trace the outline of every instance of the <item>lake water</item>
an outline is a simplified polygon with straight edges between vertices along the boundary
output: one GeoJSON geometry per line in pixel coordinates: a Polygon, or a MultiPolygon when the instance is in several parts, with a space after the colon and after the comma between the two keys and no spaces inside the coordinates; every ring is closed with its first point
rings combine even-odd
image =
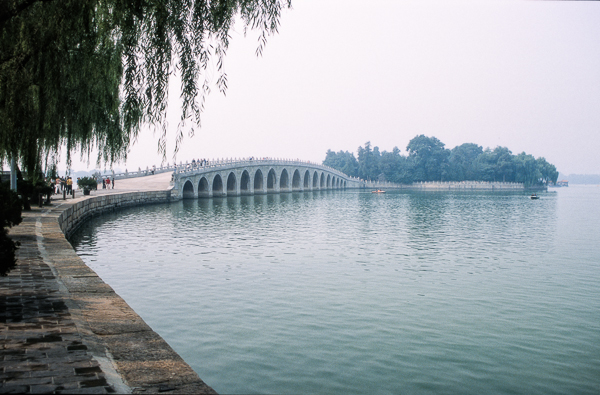
{"type": "Polygon", "coordinates": [[[539,394],[600,394],[600,186],[572,186],[541,194],[541,200],[530,200],[525,193],[390,192],[379,195],[356,191],[320,192],[184,201],[172,204],[131,208],[96,218],[84,224],[70,240],[80,256],[193,367],[202,379],[220,393],[407,394],[471,394],[494,393],[539,394]]]}

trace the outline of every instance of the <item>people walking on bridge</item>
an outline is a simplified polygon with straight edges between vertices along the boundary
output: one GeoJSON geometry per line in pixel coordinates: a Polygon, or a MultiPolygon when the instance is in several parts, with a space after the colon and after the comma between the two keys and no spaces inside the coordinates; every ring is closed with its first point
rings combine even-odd
{"type": "Polygon", "coordinates": [[[102,188],[105,189],[106,189],[106,181],[103,177],[102,179],[102,188]]]}
{"type": "Polygon", "coordinates": [[[106,188],[109,189],[111,188],[110,182],[111,183],[109,176],[108,178],[107,176],[106,183],[106,188]]]}

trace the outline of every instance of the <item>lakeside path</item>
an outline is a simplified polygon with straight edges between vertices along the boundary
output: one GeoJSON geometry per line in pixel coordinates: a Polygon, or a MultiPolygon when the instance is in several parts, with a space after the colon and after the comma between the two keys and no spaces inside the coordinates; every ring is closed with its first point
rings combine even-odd
{"type": "MultiPolygon", "coordinates": [[[[89,198],[77,191],[78,197],[64,200],[58,195],[52,199],[52,204],[23,213],[23,223],[9,230],[10,237],[22,243],[17,252],[17,267],[0,279],[0,393],[214,393],[167,343],[157,334],[106,284],[77,255],[59,227],[58,216],[75,203],[89,198]]],[[[158,175],[117,181],[115,189],[93,191],[91,196],[142,191],[169,190],[170,172],[158,175]]]]}

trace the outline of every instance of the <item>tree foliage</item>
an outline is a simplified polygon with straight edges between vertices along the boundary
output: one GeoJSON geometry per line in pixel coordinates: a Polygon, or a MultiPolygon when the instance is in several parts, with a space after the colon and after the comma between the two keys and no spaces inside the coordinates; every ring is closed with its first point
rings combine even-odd
{"type": "Polygon", "coordinates": [[[358,163],[356,159],[353,154],[347,151],[340,151],[336,153],[330,150],[327,150],[326,157],[323,163],[325,165],[337,169],[350,176],[354,177],[358,177],[358,163]]]}
{"type": "Polygon", "coordinates": [[[558,172],[555,166],[547,162],[545,158],[537,158],[525,153],[514,155],[507,147],[497,147],[492,150],[488,148],[484,150],[481,146],[471,143],[462,144],[450,150],[437,138],[420,135],[412,139],[407,146],[407,155],[401,155],[400,150],[395,146],[391,152],[380,152],[378,147],[371,148],[371,143],[367,142],[364,147],[358,147],[356,160],[352,153],[341,151],[336,153],[328,149],[324,164],[339,170],[351,176],[357,176],[366,180],[385,180],[397,183],[407,184],[420,181],[499,181],[523,183],[527,186],[544,185],[557,182],[558,172]],[[357,169],[355,173],[344,169],[357,169]],[[354,163],[347,167],[346,163],[354,163]]]}
{"type": "Polygon", "coordinates": [[[455,181],[469,180],[468,181],[476,180],[478,177],[475,161],[477,157],[481,155],[483,151],[482,147],[472,143],[465,143],[450,150],[448,161],[451,175],[453,175],[452,180],[455,181]]]}
{"type": "Polygon", "coordinates": [[[40,166],[40,159],[56,159],[61,146],[65,146],[68,160],[75,150],[87,155],[96,147],[101,155],[97,160],[110,163],[126,158],[128,148],[135,140],[142,123],[151,123],[162,129],[157,148],[166,156],[167,129],[165,120],[169,79],[174,72],[181,78],[182,117],[177,129],[176,151],[186,130],[192,136],[195,125],[199,126],[204,100],[213,83],[224,93],[227,87],[224,60],[230,39],[229,31],[239,16],[246,29],[258,29],[260,33],[257,54],[261,54],[268,35],[277,32],[282,10],[291,6],[290,0],[47,0],[14,0],[0,2],[0,161],[15,156],[30,173],[40,166]],[[216,81],[210,80],[207,70],[216,63],[216,81]]]}
{"type": "Polygon", "coordinates": [[[448,169],[448,160],[449,152],[444,147],[444,143],[434,137],[428,137],[423,135],[419,135],[412,139],[407,146],[408,155],[413,167],[413,181],[435,181],[442,180],[447,177],[448,169]]]}
{"type": "Polygon", "coordinates": [[[371,179],[372,177],[377,180],[377,177],[380,173],[379,163],[380,159],[380,155],[378,147],[371,149],[371,145],[370,142],[366,142],[364,148],[359,146],[358,151],[358,177],[365,179],[371,179]]]}
{"type": "Polygon", "coordinates": [[[8,183],[0,182],[0,276],[5,276],[9,271],[15,267],[16,261],[15,252],[18,245],[8,237],[8,228],[18,225],[22,221],[21,210],[21,201],[16,192],[10,190],[8,183]]]}

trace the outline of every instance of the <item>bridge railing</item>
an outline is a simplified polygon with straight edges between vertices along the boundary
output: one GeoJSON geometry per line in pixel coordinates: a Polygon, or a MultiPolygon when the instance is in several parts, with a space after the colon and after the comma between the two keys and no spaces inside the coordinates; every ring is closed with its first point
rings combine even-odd
{"type": "Polygon", "coordinates": [[[187,163],[184,165],[180,164],[175,171],[176,174],[184,175],[197,172],[198,170],[209,169],[211,170],[226,167],[238,166],[240,167],[254,165],[284,165],[309,166],[318,168],[348,179],[358,181],[363,181],[360,179],[355,177],[351,177],[343,173],[338,170],[325,165],[320,164],[309,161],[304,161],[299,159],[257,158],[250,157],[248,158],[238,158],[203,160],[197,162],[187,163]]]}
{"type": "Polygon", "coordinates": [[[126,170],[125,172],[116,172],[112,171],[108,173],[104,171],[104,174],[97,174],[97,178],[109,178],[118,180],[121,179],[133,178],[142,177],[169,172],[174,172],[178,166],[174,164],[172,165],[167,164],[167,165],[156,167],[158,166],[147,167],[144,171],[140,168],[136,171],[130,172],[126,170]]]}
{"type": "Polygon", "coordinates": [[[309,166],[321,169],[347,179],[359,182],[365,182],[361,179],[356,177],[349,176],[338,170],[322,164],[298,159],[288,159],[264,157],[262,158],[249,157],[245,158],[226,158],[195,161],[177,164],[146,167],[145,171],[140,168],[136,171],[115,172],[113,171],[95,175],[98,179],[109,178],[118,180],[122,179],[142,177],[169,172],[181,175],[193,173],[199,170],[208,169],[215,169],[224,167],[256,165],[286,165],[309,166]]]}

